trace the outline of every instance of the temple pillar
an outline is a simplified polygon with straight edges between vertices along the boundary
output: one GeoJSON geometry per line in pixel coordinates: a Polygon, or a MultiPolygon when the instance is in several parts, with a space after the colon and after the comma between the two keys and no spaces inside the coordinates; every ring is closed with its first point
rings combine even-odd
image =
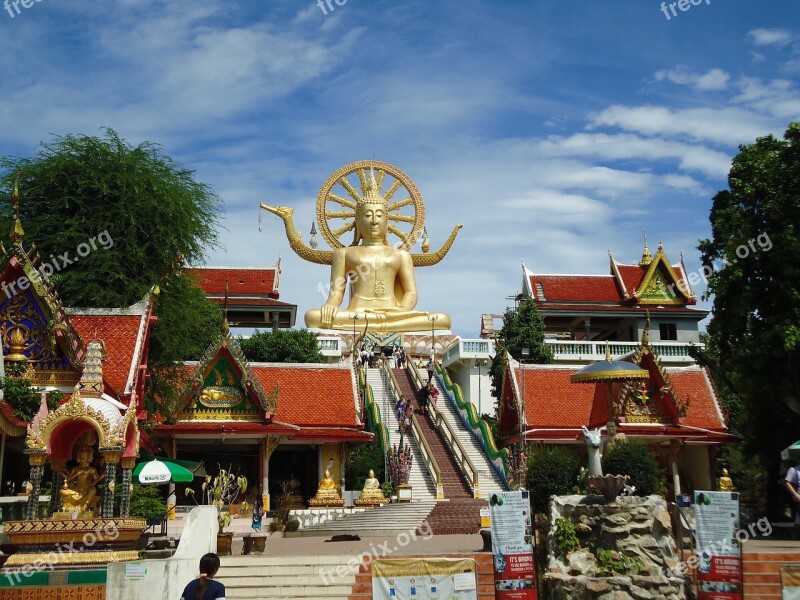
{"type": "Polygon", "coordinates": [[[585,336],[586,341],[591,341],[591,318],[587,316],[584,320],[585,336]]]}
{"type": "Polygon", "coordinates": [[[120,518],[129,518],[132,482],[132,471],[135,464],[136,457],[125,457],[121,459],[122,475],[120,499],[120,518]]]}
{"type": "Polygon", "coordinates": [[[42,480],[44,473],[44,466],[47,458],[47,454],[45,450],[39,450],[27,449],[23,452],[27,454],[30,466],[30,473],[29,480],[31,485],[26,508],[26,520],[32,520],[38,519],[38,506],[42,480]]]}
{"type": "Polygon", "coordinates": [[[61,510],[61,498],[60,491],[64,482],[64,472],[66,464],[66,460],[51,460],[50,462],[52,471],[51,486],[50,509],[51,515],[61,510]]]}
{"type": "Polygon", "coordinates": [[[287,439],[283,436],[274,437],[272,436],[266,436],[263,442],[262,463],[262,504],[265,511],[271,510],[270,505],[269,482],[269,461],[272,454],[281,442],[287,439]]]}
{"type": "Polygon", "coordinates": [[[122,448],[104,449],[100,449],[105,461],[105,474],[101,516],[104,518],[112,518],[114,510],[114,493],[116,485],[115,480],[116,480],[117,468],[121,458],[122,448]]]}

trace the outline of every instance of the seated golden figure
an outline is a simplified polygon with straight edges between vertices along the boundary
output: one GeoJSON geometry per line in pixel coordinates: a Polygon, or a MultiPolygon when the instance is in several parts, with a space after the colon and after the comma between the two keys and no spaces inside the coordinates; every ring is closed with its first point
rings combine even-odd
{"type": "Polygon", "coordinates": [[[88,518],[94,515],[100,498],[97,494],[96,486],[106,475],[100,475],[92,465],[94,455],[90,446],[81,444],[76,455],[78,465],[64,475],[64,486],[60,491],[62,506],[61,512],[73,514],[76,510],[81,518],[88,518]],[[73,486],[69,487],[72,482],[73,486]]]}
{"type": "Polygon", "coordinates": [[[326,469],[325,476],[320,483],[316,494],[309,502],[310,507],[329,506],[343,506],[344,502],[339,493],[337,484],[332,478],[329,470],[326,469]]]}
{"type": "Polygon", "coordinates": [[[368,321],[370,331],[384,332],[407,331],[430,331],[433,322],[437,329],[451,329],[451,319],[446,313],[430,313],[414,310],[418,297],[412,257],[407,250],[390,246],[387,239],[388,223],[388,203],[379,190],[374,173],[370,172],[364,197],[357,203],[355,211],[355,236],[352,245],[334,250],[331,268],[330,291],[327,300],[320,309],[310,309],[305,316],[306,327],[329,329],[352,330],[355,318],[368,321]],[[353,294],[345,311],[340,309],[348,282],[353,284],[353,294]]]}
{"type": "Polygon", "coordinates": [[[359,506],[373,506],[390,502],[385,496],[380,486],[380,483],[376,477],[374,471],[370,469],[369,476],[365,481],[362,492],[358,499],[356,499],[355,504],[359,506]]]}
{"type": "Polygon", "coordinates": [[[729,473],[727,469],[723,467],[719,481],[719,491],[726,492],[732,492],[736,489],[731,478],[729,477],[729,473]]]}

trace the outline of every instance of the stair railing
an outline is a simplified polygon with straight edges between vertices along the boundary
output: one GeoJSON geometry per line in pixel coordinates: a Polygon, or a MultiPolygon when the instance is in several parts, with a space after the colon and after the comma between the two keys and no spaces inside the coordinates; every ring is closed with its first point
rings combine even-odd
{"type": "MultiPolygon", "coordinates": [[[[436,499],[445,499],[440,469],[432,451],[429,446],[416,418],[412,413],[411,424],[412,432],[418,443],[418,448],[432,479],[435,483],[436,487],[436,499]]],[[[394,375],[388,364],[384,363],[382,370],[388,381],[388,387],[395,404],[401,399],[406,399],[402,393],[394,375]]]]}
{"type": "MultiPolygon", "coordinates": [[[[478,471],[449,422],[433,402],[429,402],[428,407],[434,422],[467,480],[470,481],[474,498],[481,498],[478,471]]],[[[411,361],[406,367],[417,390],[422,389],[423,383],[416,366],[411,361]]]]}

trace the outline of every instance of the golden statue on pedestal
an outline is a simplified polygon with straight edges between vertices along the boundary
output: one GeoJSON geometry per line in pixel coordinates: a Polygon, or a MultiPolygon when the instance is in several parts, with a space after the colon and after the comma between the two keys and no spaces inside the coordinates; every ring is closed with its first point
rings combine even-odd
{"type": "Polygon", "coordinates": [[[733,483],[732,478],[730,478],[727,468],[723,468],[719,480],[719,491],[724,492],[730,492],[737,491],[733,483]]]}
{"type": "Polygon", "coordinates": [[[62,505],[60,513],[65,517],[70,518],[76,511],[78,519],[96,517],[97,505],[100,499],[95,486],[104,479],[105,475],[100,475],[92,465],[94,454],[92,448],[86,441],[81,441],[76,456],[78,464],[67,473],[64,473],[64,486],[59,492],[61,497],[62,505]],[[69,487],[72,482],[73,486],[69,487]]]}
{"type": "MultiPolygon", "coordinates": [[[[404,173],[388,163],[362,161],[345,166],[330,177],[320,191],[317,202],[317,216],[321,232],[334,251],[318,251],[304,245],[292,222],[292,209],[261,204],[262,208],[282,218],[291,247],[305,260],[331,265],[330,287],[327,299],[320,309],[309,310],[304,317],[307,327],[341,330],[351,330],[357,320],[362,319],[372,331],[383,332],[429,331],[433,328],[450,330],[451,320],[447,314],[414,311],[418,298],[414,267],[435,265],[447,254],[461,226],[457,226],[441,249],[432,255],[426,254],[429,246],[426,234],[423,243],[423,255],[408,252],[424,228],[424,208],[419,191],[404,173]],[[352,295],[346,309],[340,310],[347,284],[352,284],[352,295]],[[328,221],[332,219],[353,219],[338,229],[330,230],[328,221]],[[338,238],[353,229],[355,237],[348,247],[338,238]],[[391,198],[402,187],[409,193],[406,198],[390,203],[391,198]],[[386,174],[395,179],[384,194],[380,192],[386,174]],[[358,175],[361,191],[357,191],[348,179],[350,175],[358,175]],[[397,236],[400,242],[392,247],[388,240],[389,233],[397,236]],[[414,215],[402,214],[401,208],[414,206],[414,215]],[[409,223],[411,228],[410,232],[403,232],[396,224],[409,223]],[[334,203],[347,210],[328,210],[328,202],[334,203]],[[339,195],[331,190],[339,184],[347,194],[339,195]]],[[[312,237],[312,247],[317,245],[312,237]]]]}
{"type": "Polygon", "coordinates": [[[375,476],[374,470],[370,469],[369,476],[366,480],[361,494],[355,501],[355,505],[360,506],[377,506],[381,504],[388,503],[389,501],[385,496],[380,486],[380,483],[375,476]]]}
{"type": "Polygon", "coordinates": [[[310,508],[340,507],[344,505],[344,501],[340,495],[335,481],[332,479],[330,471],[326,469],[325,476],[320,483],[316,494],[309,502],[310,508]]]}

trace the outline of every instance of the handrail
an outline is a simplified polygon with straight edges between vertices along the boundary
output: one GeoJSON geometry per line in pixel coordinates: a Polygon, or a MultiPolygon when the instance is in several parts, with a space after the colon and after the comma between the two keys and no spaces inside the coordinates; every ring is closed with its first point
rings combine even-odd
{"type": "Polygon", "coordinates": [[[494,467],[496,472],[506,487],[510,488],[508,481],[508,475],[510,471],[508,454],[508,448],[499,449],[496,444],[491,430],[486,422],[478,416],[475,406],[470,402],[465,400],[460,386],[451,380],[446,370],[439,368],[438,372],[441,378],[447,398],[458,412],[465,426],[469,428],[486,452],[494,467]]]}
{"type": "MultiPolygon", "coordinates": [[[[434,402],[428,402],[428,408],[431,412],[432,417],[443,438],[448,445],[464,475],[470,480],[474,498],[481,498],[478,471],[468,455],[449,422],[444,417],[434,402]]],[[[418,389],[422,389],[422,382],[416,367],[409,364],[407,369],[411,371],[412,378],[418,389]]]]}
{"type": "Polygon", "coordinates": [[[364,411],[366,416],[365,421],[369,425],[371,425],[370,429],[379,436],[381,447],[384,454],[390,451],[391,447],[388,431],[382,421],[380,409],[374,399],[374,394],[372,388],[366,381],[366,376],[363,369],[359,367],[358,372],[358,380],[360,389],[364,399],[364,411]]]}
{"type": "MultiPolygon", "coordinates": [[[[431,475],[435,482],[436,488],[436,499],[445,499],[440,468],[414,415],[412,413],[411,426],[421,454],[431,475]]],[[[388,378],[389,383],[389,387],[395,399],[395,403],[401,399],[405,399],[400,389],[392,370],[384,362],[383,369],[388,378]]]]}

